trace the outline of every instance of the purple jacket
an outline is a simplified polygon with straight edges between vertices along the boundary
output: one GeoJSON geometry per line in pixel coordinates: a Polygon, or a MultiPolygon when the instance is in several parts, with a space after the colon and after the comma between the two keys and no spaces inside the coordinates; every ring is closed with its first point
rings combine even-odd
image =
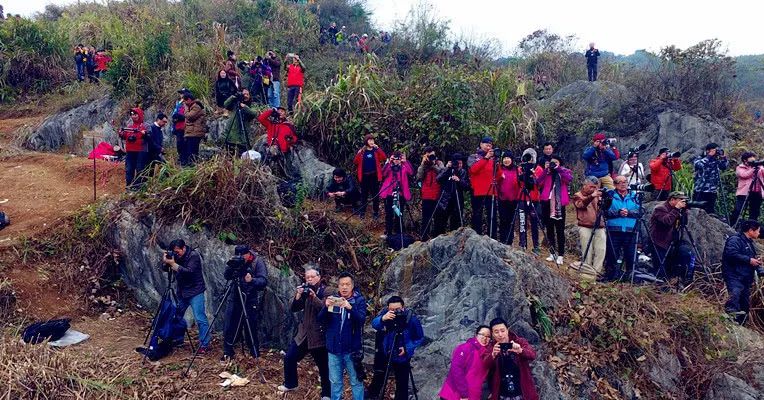
{"type": "Polygon", "coordinates": [[[398,173],[393,173],[391,167],[391,163],[388,163],[383,167],[382,172],[383,181],[381,185],[382,189],[380,193],[380,198],[386,198],[391,196],[396,185],[396,181],[400,179],[402,194],[406,201],[410,201],[412,196],[410,191],[408,178],[414,176],[414,170],[412,166],[408,161],[401,162],[401,171],[398,173]]]}
{"type": "MultiPolygon", "coordinates": [[[[562,167],[558,167],[557,171],[559,173],[562,186],[561,191],[561,205],[566,207],[569,203],[569,199],[568,186],[573,178],[571,171],[569,169],[562,167]]],[[[550,196],[550,192],[553,186],[552,175],[547,172],[547,169],[543,169],[541,173],[536,180],[536,181],[540,188],[541,192],[541,201],[549,201],[550,196]]]]}
{"type": "Polygon", "coordinates": [[[492,365],[492,359],[490,356],[490,347],[485,347],[479,344],[476,338],[473,337],[455,348],[452,354],[451,365],[448,375],[443,385],[439,394],[440,398],[447,400],[459,400],[463,398],[467,398],[471,400],[480,400],[481,398],[483,384],[492,365]]]}

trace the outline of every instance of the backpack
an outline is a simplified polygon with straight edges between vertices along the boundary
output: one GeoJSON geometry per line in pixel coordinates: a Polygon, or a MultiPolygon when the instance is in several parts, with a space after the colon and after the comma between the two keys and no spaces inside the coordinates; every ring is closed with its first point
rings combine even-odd
{"type": "Polygon", "coordinates": [[[3,229],[5,226],[10,225],[10,218],[4,212],[0,212],[0,229],[3,229]]]}
{"type": "Polygon", "coordinates": [[[46,340],[53,341],[57,340],[64,336],[66,332],[70,327],[70,319],[61,319],[51,320],[44,322],[36,322],[26,327],[22,335],[23,341],[27,343],[36,344],[46,341],[46,340]]]}
{"type": "Polygon", "coordinates": [[[388,246],[394,250],[398,251],[409,246],[414,243],[414,239],[411,235],[407,234],[395,234],[387,237],[386,241],[388,246]]]}
{"type": "Polygon", "coordinates": [[[149,343],[147,348],[136,348],[136,351],[145,355],[150,361],[156,361],[168,355],[175,346],[183,343],[187,327],[186,321],[183,319],[183,315],[177,315],[177,308],[174,302],[167,298],[161,305],[152,325],[154,329],[150,337],[149,343]]]}

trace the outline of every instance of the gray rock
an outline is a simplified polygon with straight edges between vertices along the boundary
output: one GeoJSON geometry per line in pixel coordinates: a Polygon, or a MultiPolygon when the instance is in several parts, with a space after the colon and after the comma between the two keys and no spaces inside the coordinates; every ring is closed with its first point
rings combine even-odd
{"type": "Polygon", "coordinates": [[[608,119],[618,115],[626,108],[632,105],[636,100],[635,96],[624,86],[614,82],[606,81],[602,81],[590,82],[581,80],[572,83],[560,89],[545,102],[548,104],[558,103],[563,101],[572,103],[582,113],[588,114],[593,118],[599,118],[608,119]]]}
{"type": "Polygon", "coordinates": [[[755,389],[743,380],[725,373],[717,375],[712,381],[705,397],[706,400],[760,400],[764,399],[764,394],[760,391],[755,389]]]}
{"type": "MultiPolygon", "coordinates": [[[[321,195],[326,187],[332,180],[335,167],[320,160],[316,154],[314,149],[305,144],[299,144],[293,148],[293,155],[290,159],[292,163],[292,171],[300,171],[301,182],[312,197],[317,197],[321,195]]],[[[353,176],[353,174],[348,175],[353,176]]]]}
{"type": "MultiPolygon", "coordinates": [[[[528,295],[535,295],[550,309],[560,306],[568,298],[570,290],[568,283],[534,258],[486,237],[475,233],[472,229],[462,228],[448,235],[443,235],[424,243],[417,242],[401,252],[391,263],[383,275],[384,287],[381,298],[394,294],[400,294],[409,306],[413,308],[422,322],[426,338],[414,359],[414,376],[418,377],[421,398],[434,399],[449,369],[451,353],[454,347],[473,335],[476,326],[498,316],[507,319],[513,331],[529,340],[541,354],[540,335],[533,329],[528,295]]],[[[554,376],[540,354],[535,362],[534,374],[542,398],[560,398],[560,393],[554,376]]]]}
{"type": "Polygon", "coordinates": [[[653,383],[663,390],[670,393],[675,392],[680,383],[682,367],[676,355],[672,353],[669,349],[662,345],[658,345],[652,350],[656,359],[649,363],[647,370],[647,374],[653,383]]]}

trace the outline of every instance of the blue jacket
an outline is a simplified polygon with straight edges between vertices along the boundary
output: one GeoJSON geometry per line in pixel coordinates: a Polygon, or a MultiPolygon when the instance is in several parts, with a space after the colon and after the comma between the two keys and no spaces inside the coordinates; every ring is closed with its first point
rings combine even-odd
{"type": "Polygon", "coordinates": [[[358,291],[354,291],[352,297],[348,301],[352,306],[352,310],[341,308],[338,313],[331,312],[324,306],[318,314],[317,319],[326,325],[326,346],[329,353],[336,354],[348,354],[362,350],[362,342],[363,328],[366,316],[366,300],[358,291]]]}
{"type": "Polygon", "coordinates": [[[601,151],[593,146],[589,146],[584,151],[581,158],[587,163],[585,171],[586,176],[594,176],[598,178],[601,178],[609,174],[609,168],[608,163],[616,160],[615,154],[611,149],[607,148],[601,151]]]}
{"type": "Polygon", "coordinates": [[[607,228],[609,231],[628,232],[633,231],[640,214],[640,209],[635,196],[633,192],[628,192],[627,196],[621,196],[618,192],[613,190],[608,192],[612,198],[612,202],[606,213],[607,221],[607,228]],[[628,209],[628,216],[624,217],[619,214],[621,209],[628,209]]]}
{"type": "Polygon", "coordinates": [[[720,170],[724,170],[729,167],[728,158],[712,157],[707,156],[694,161],[694,192],[716,192],[721,181],[720,176],[720,170]]]}
{"type": "Polygon", "coordinates": [[[385,354],[389,355],[391,350],[394,350],[392,361],[396,363],[404,363],[410,361],[414,355],[415,349],[421,345],[424,338],[423,330],[420,322],[412,310],[405,310],[411,313],[411,315],[406,328],[396,343],[394,343],[396,332],[392,330],[388,330],[388,328],[382,320],[382,316],[386,314],[388,310],[386,306],[372,321],[372,327],[378,331],[384,331],[383,347],[385,354]],[[404,347],[406,353],[402,356],[398,356],[400,347],[404,347]]]}
{"type": "Polygon", "coordinates": [[[722,261],[722,269],[723,277],[728,281],[732,279],[737,280],[748,286],[754,281],[754,275],[756,268],[750,265],[750,259],[757,256],[756,250],[753,241],[740,232],[727,239],[723,252],[722,261]]]}

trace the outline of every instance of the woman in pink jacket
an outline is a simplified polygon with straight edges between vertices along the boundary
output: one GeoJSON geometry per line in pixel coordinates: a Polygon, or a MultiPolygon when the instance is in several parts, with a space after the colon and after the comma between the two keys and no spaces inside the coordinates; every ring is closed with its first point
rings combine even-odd
{"type": "Polygon", "coordinates": [[[562,166],[562,158],[553,154],[545,164],[542,172],[537,178],[537,183],[540,188],[543,220],[547,232],[546,237],[550,244],[551,254],[556,250],[556,254],[552,254],[545,260],[554,262],[559,265],[563,264],[566,238],[564,232],[566,219],[565,208],[569,203],[569,196],[568,185],[573,180],[572,171],[562,166]]]}
{"type": "Polygon", "coordinates": [[[736,175],[738,179],[736,194],[736,204],[732,215],[731,222],[732,226],[736,225],[737,220],[743,213],[743,209],[747,204],[749,212],[748,219],[757,220],[759,219],[762,201],[762,187],[764,184],[764,167],[756,167],[756,154],[749,152],[744,152],[741,157],[741,162],[736,169],[736,175]]]}
{"type": "Polygon", "coordinates": [[[414,176],[414,170],[411,164],[406,160],[406,155],[396,150],[382,169],[382,177],[383,181],[381,185],[380,198],[384,201],[385,209],[385,238],[395,233],[400,233],[400,227],[407,202],[412,199],[409,183],[409,178],[414,176]],[[397,191],[397,200],[396,197],[396,189],[397,191]]]}
{"type": "Polygon", "coordinates": [[[491,332],[489,327],[481,324],[476,331],[476,335],[454,349],[452,355],[450,371],[439,393],[439,397],[444,400],[480,400],[482,396],[482,386],[492,365],[490,342],[491,332]]]}

